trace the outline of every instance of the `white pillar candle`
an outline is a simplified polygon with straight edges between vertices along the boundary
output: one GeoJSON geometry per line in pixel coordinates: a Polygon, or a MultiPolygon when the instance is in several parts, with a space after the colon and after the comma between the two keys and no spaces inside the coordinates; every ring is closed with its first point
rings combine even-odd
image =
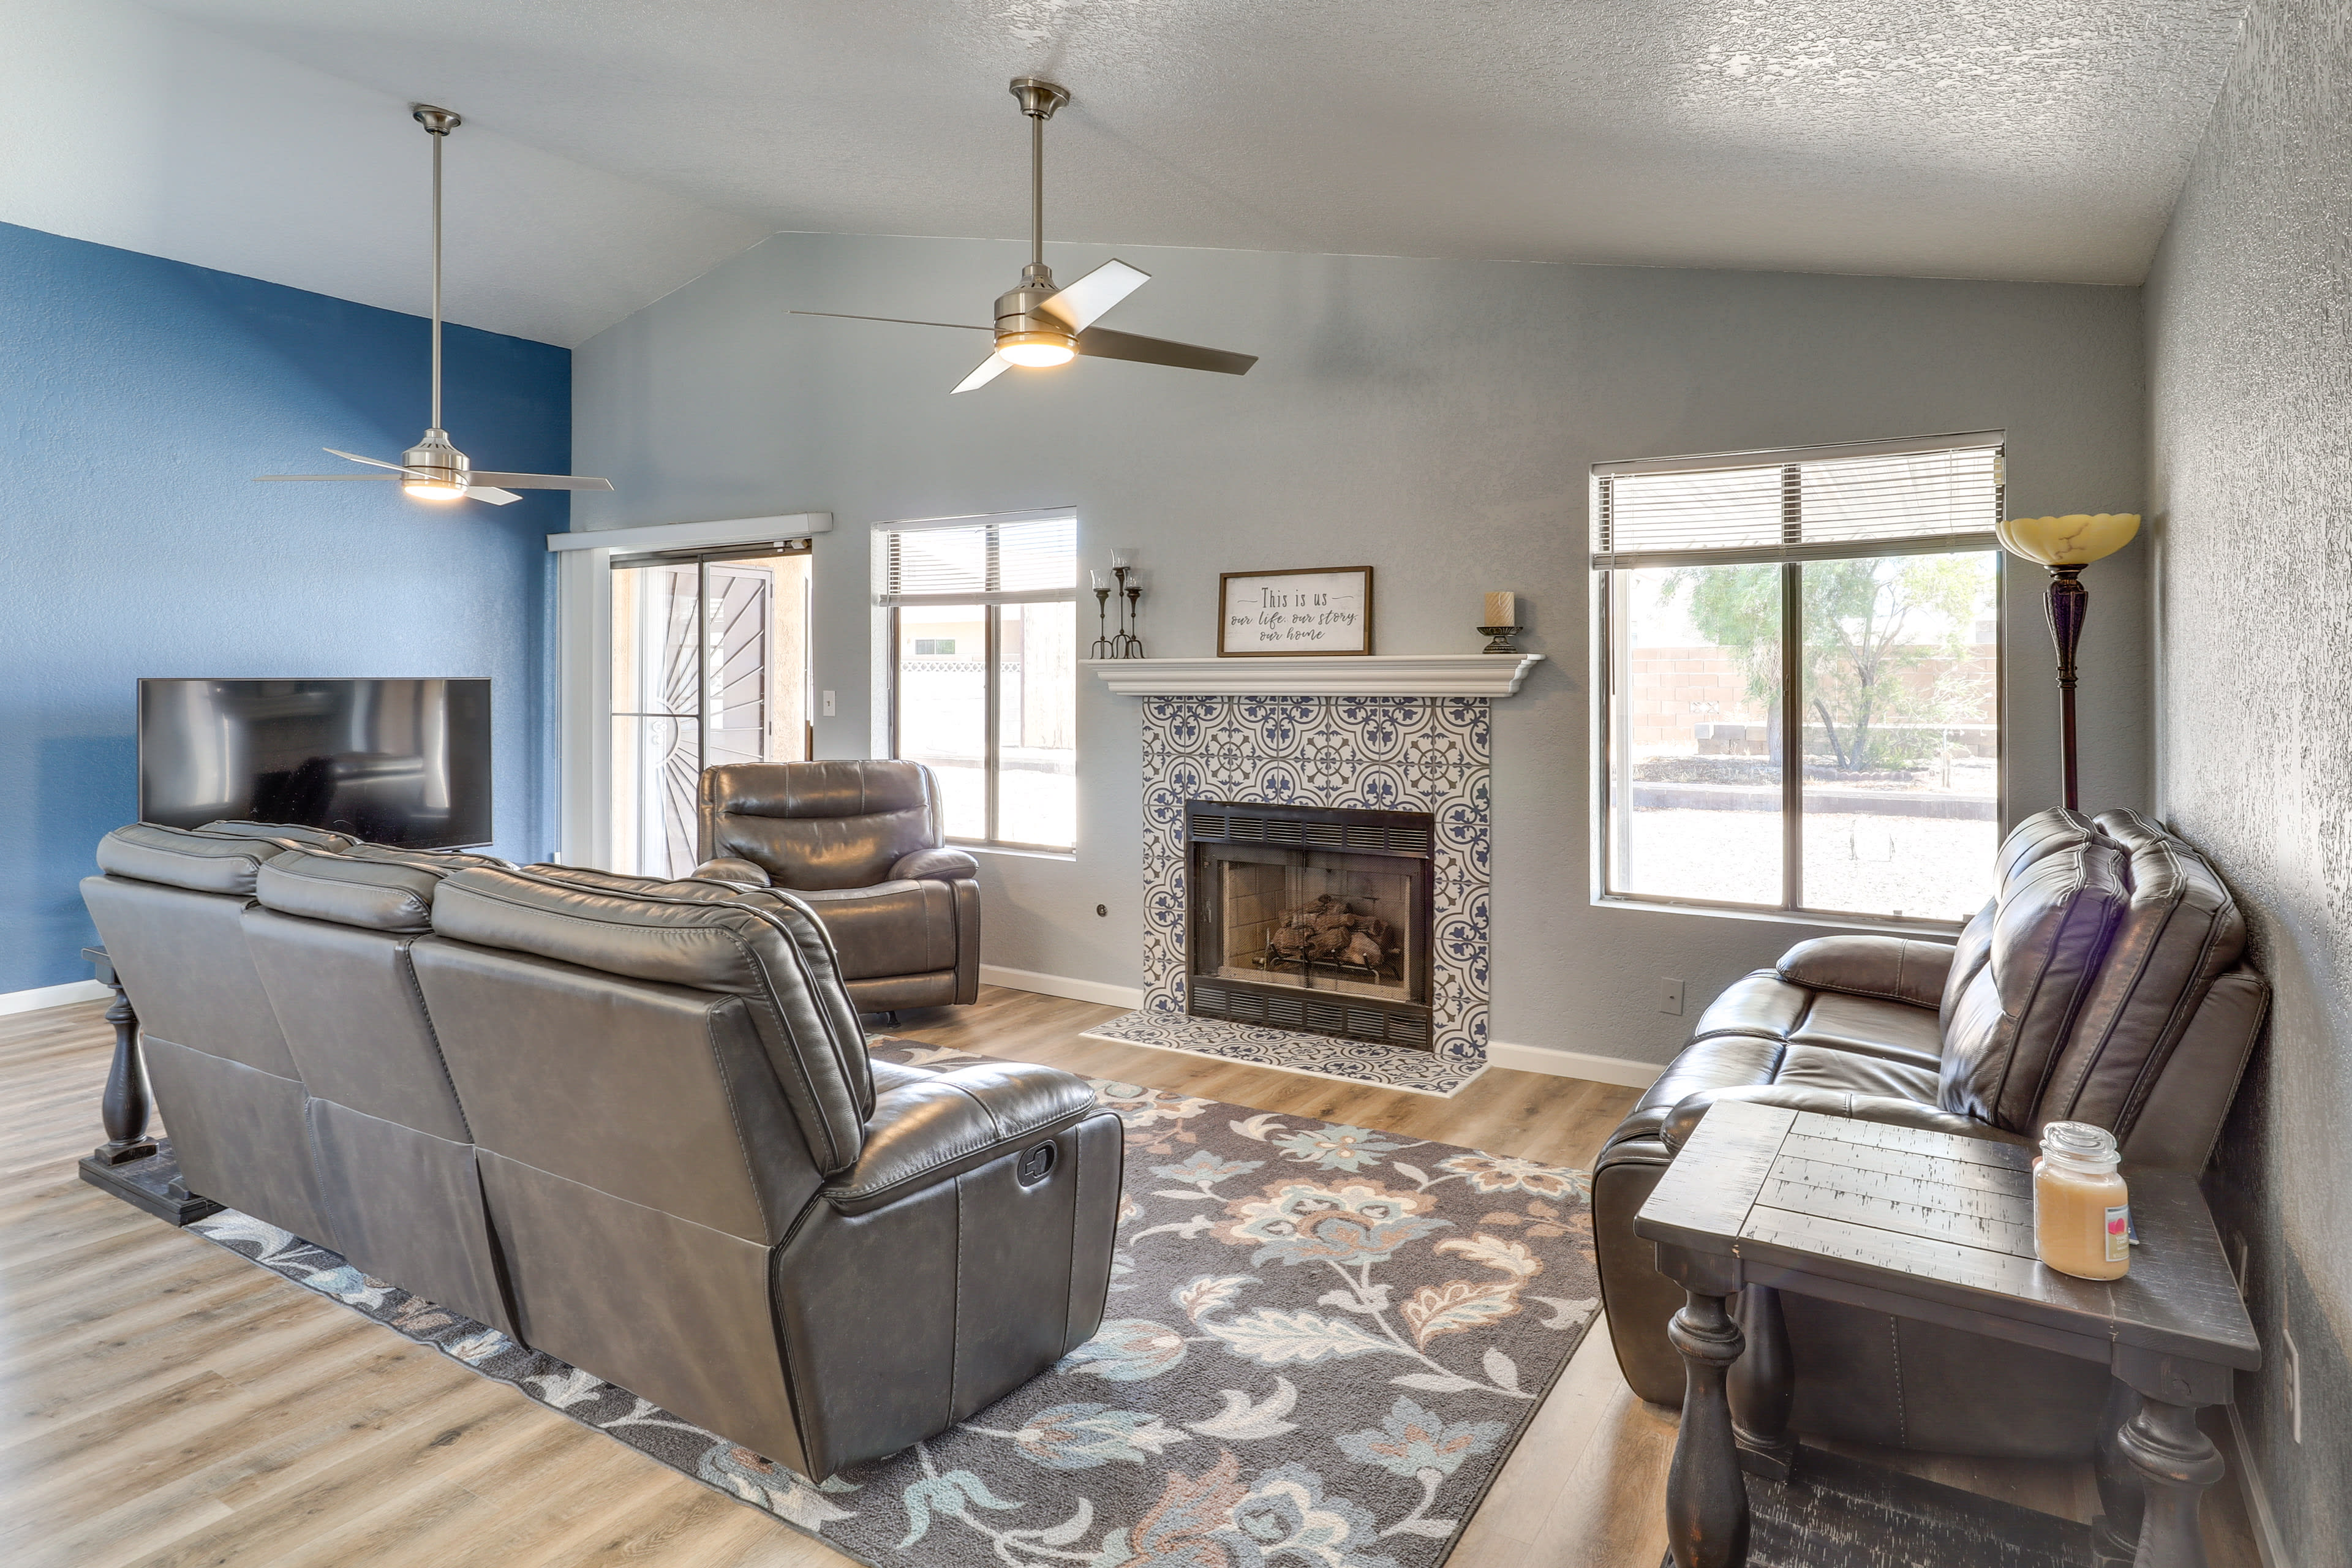
{"type": "Polygon", "coordinates": [[[1490,626],[1509,626],[1517,625],[1515,618],[1515,595],[1510,592],[1490,592],[1485,595],[1486,618],[1482,624],[1490,626]]]}

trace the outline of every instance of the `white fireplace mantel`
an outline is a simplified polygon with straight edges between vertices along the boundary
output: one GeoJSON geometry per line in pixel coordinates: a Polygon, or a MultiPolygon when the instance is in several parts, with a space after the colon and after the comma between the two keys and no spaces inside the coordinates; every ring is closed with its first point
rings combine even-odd
{"type": "Polygon", "coordinates": [[[1374,656],[1202,657],[1082,661],[1114,694],[1137,696],[1508,697],[1517,692],[1526,677],[1545,656],[1473,653],[1374,656]]]}

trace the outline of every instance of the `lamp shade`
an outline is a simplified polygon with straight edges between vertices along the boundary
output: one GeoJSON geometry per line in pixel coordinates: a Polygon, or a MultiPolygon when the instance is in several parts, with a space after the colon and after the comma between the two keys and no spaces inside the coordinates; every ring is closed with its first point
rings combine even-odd
{"type": "Polygon", "coordinates": [[[2120,550],[2137,535],[2141,520],[2137,514],[2071,514],[2063,516],[2008,520],[1999,524],[1996,534],[2001,546],[2012,554],[2047,566],[2086,565],[2120,550]]]}

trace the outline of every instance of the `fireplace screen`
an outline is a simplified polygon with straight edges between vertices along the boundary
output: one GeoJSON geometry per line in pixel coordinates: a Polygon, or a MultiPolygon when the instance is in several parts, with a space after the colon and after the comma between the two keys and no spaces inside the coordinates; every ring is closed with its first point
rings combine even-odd
{"type": "Polygon", "coordinates": [[[1426,814],[1246,805],[1196,801],[1188,807],[1192,903],[1188,921],[1189,1010],[1197,1015],[1428,1048],[1430,1038],[1430,881],[1433,823],[1426,814]]]}

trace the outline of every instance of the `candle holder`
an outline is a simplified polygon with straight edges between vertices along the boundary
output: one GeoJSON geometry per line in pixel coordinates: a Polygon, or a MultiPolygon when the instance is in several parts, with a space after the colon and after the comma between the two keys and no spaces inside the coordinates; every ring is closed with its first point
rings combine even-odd
{"type": "Polygon", "coordinates": [[[1090,647],[1089,658],[1105,659],[1116,657],[1114,646],[1108,633],[1106,620],[1108,603],[1112,590],[1106,586],[1097,585],[1092,590],[1097,600],[1098,620],[1098,637],[1090,647]]]}
{"type": "Polygon", "coordinates": [[[1476,629],[1490,639],[1481,651],[1487,654],[1520,655],[1522,651],[1515,641],[1516,637],[1523,628],[1518,626],[1483,626],[1476,629]]]}
{"type": "Polygon", "coordinates": [[[1132,658],[1141,658],[1145,657],[1144,646],[1133,627],[1139,627],[1139,602],[1143,590],[1139,584],[1129,584],[1124,590],[1129,615],[1123,617],[1123,623],[1130,627],[1123,633],[1124,650],[1119,657],[1132,658]]]}

